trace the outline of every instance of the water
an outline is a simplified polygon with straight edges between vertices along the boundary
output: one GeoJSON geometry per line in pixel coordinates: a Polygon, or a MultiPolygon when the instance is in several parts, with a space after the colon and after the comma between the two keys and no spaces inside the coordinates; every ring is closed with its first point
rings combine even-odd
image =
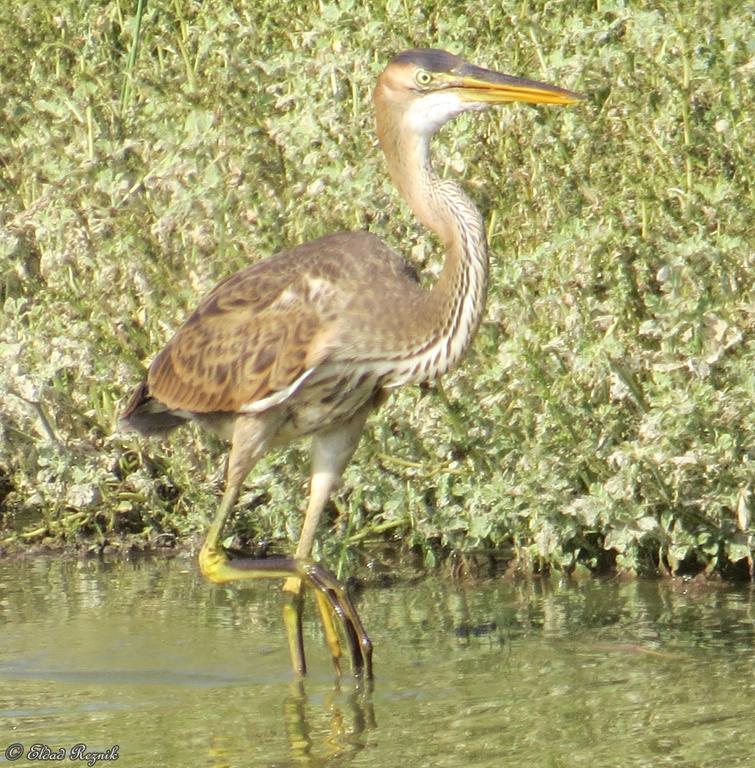
{"type": "Polygon", "coordinates": [[[365,592],[358,607],[376,645],[376,680],[372,692],[347,677],[337,684],[310,605],[306,623],[309,675],[303,683],[293,680],[285,646],[277,588],[264,582],[228,587],[209,586],[197,574],[193,561],[150,559],[107,563],[41,558],[0,564],[0,762],[10,762],[9,745],[46,745],[55,755],[83,742],[87,751],[107,752],[116,746],[119,766],[401,766],[620,767],[729,768],[755,765],[755,613],[752,587],[701,589],[692,584],[601,581],[574,586],[496,581],[462,587],[441,579],[365,592]]]}

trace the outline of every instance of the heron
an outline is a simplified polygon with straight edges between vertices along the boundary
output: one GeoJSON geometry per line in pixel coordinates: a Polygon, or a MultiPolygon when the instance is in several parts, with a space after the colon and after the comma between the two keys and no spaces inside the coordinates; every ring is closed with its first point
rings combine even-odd
{"type": "Polygon", "coordinates": [[[457,182],[436,175],[430,159],[431,136],[456,115],[514,102],[567,106],[582,97],[564,88],[479,67],[454,54],[439,49],[412,49],[397,54],[380,74],[372,97],[378,140],[385,157],[390,178],[421,224],[437,236],[446,251],[442,270],[431,288],[422,287],[408,262],[373,234],[364,231],[332,234],[267,257],[225,278],[209,293],[152,361],[145,381],[136,387],[121,417],[121,424],[145,435],[163,434],[192,421],[230,441],[224,492],[198,557],[200,572],[213,583],[265,578],[283,579],[283,616],[294,673],[307,674],[302,628],[304,588],[313,590],[327,646],[338,672],[345,642],[355,676],[373,678],[372,644],[348,592],[338,579],[312,556],[318,521],[358,444],[368,416],[399,386],[433,381],[458,365],[474,337],[484,310],[488,280],[488,252],[483,217],[457,182]],[[223,548],[223,530],[238,501],[242,484],[256,462],[270,449],[302,437],[311,437],[311,464],[308,501],[294,556],[255,558],[223,548]]]}

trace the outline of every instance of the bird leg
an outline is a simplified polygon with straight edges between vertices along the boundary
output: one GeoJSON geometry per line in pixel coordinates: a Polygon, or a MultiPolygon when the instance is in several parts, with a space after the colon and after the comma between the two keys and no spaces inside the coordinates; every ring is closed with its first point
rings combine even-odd
{"type": "MultiPolygon", "coordinates": [[[[273,429],[253,416],[237,418],[229,457],[226,489],[199,556],[200,571],[213,583],[225,583],[237,580],[268,578],[286,578],[288,602],[283,608],[294,670],[299,674],[306,673],[301,626],[302,604],[302,583],[314,588],[325,629],[326,639],[337,668],[341,653],[335,622],[340,622],[350,649],[355,673],[372,677],[371,658],[372,646],[354,606],[344,588],[331,572],[310,560],[316,526],[331,489],[338,480],[342,466],[333,478],[328,472],[322,479],[317,471],[313,472],[312,491],[305,519],[302,536],[294,558],[230,558],[221,543],[223,528],[238,499],[242,482],[258,458],[265,452],[273,429]]],[[[313,470],[317,468],[320,454],[327,460],[333,452],[319,451],[314,448],[313,470]]],[[[350,451],[343,464],[347,463],[358,441],[364,419],[362,418],[350,451]]],[[[343,440],[328,440],[326,436],[324,443],[343,446],[343,440]]]]}
{"type": "MultiPolygon", "coordinates": [[[[371,408],[370,402],[352,416],[350,420],[314,434],[312,442],[312,463],[309,501],[295,557],[299,562],[310,562],[317,527],[323,510],[333,489],[338,486],[343,471],[357,447],[366,418],[371,408]]],[[[372,678],[372,645],[361,621],[353,606],[348,615],[344,615],[343,606],[352,604],[345,589],[335,577],[328,573],[327,579],[320,582],[327,590],[317,589],[314,594],[323,625],[324,633],[336,670],[340,673],[341,646],[336,626],[337,621],[343,627],[352,657],[352,667],[356,673],[364,671],[368,678],[372,678]]],[[[303,675],[306,669],[302,635],[302,579],[297,577],[289,577],[284,584],[284,620],[287,630],[293,666],[303,675]]]]}
{"type": "MultiPolygon", "coordinates": [[[[294,577],[286,578],[283,588],[283,612],[293,667],[300,674],[306,673],[302,626],[303,601],[302,580],[294,577]]],[[[296,559],[308,560],[311,556],[317,524],[333,486],[332,478],[328,473],[317,474],[314,469],[310,482],[310,496],[302,530],[295,554],[296,559]]],[[[322,619],[326,639],[336,670],[340,673],[341,648],[331,612],[326,608],[322,597],[316,598],[322,619]]],[[[321,594],[315,590],[316,596],[321,594]]]]}

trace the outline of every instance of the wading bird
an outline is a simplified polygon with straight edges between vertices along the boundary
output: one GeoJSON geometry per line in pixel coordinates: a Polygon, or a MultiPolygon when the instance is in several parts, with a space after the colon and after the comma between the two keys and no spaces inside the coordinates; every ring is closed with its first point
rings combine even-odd
{"type": "Polygon", "coordinates": [[[327,569],[310,559],[316,530],[324,506],[356,448],[367,417],[395,387],[435,380],[459,363],[479,327],[486,297],[488,258],[483,218],[458,184],[434,174],[429,154],[431,136],[455,115],[512,102],[565,105],[581,98],[565,89],[480,68],[442,50],[420,49],[397,54],[380,75],[373,95],[377,132],[392,180],[421,223],[435,233],[445,247],[446,259],[438,280],[429,291],[419,285],[411,267],[377,237],[366,232],[341,233],[320,238],[262,260],[222,281],[208,294],[151,364],[146,381],[136,389],[122,416],[122,423],[146,435],[164,433],[190,420],[231,440],[225,491],[198,558],[201,571],[212,583],[261,578],[284,578],[284,618],[294,670],[300,675],[306,672],[302,633],[302,588],[313,587],[327,642],[337,670],[341,653],[338,625],[348,645],[355,674],[372,677],[372,645],[346,590],[327,569]],[[310,495],[294,558],[254,559],[225,552],[221,542],[223,528],[238,499],[242,483],[257,460],[269,449],[303,436],[312,436],[310,495]]]}

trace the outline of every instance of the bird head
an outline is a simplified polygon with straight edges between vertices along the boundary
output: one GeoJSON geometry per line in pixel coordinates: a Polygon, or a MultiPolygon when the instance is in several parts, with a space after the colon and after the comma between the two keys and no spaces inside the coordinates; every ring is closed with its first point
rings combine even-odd
{"type": "Polygon", "coordinates": [[[395,126],[419,136],[430,136],[450,119],[463,112],[484,110],[494,105],[515,102],[564,105],[573,103],[584,98],[577,93],[555,86],[532,80],[507,75],[470,64],[462,58],[438,49],[413,49],[401,53],[394,57],[379,77],[374,96],[374,101],[379,130],[386,117],[395,126]]]}

